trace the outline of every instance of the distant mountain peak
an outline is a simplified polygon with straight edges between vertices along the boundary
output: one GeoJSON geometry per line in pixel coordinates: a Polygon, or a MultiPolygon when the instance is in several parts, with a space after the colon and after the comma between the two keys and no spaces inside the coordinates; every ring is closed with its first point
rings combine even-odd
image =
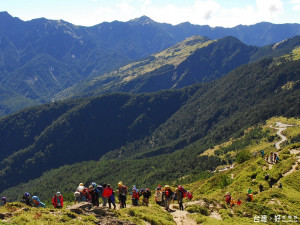
{"type": "Polygon", "coordinates": [[[0,11],[0,23],[5,23],[15,21],[21,21],[19,18],[11,16],[7,11],[0,11]]]}
{"type": "Polygon", "coordinates": [[[6,11],[1,11],[0,14],[1,21],[3,19],[14,18],[6,11]]]}
{"type": "Polygon", "coordinates": [[[140,24],[142,25],[154,23],[156,22],[154,21],[150,18],[144,15],[145,16],[141,16],[141,17],[130,20],[129,22],[137,24],[140,24]]]}

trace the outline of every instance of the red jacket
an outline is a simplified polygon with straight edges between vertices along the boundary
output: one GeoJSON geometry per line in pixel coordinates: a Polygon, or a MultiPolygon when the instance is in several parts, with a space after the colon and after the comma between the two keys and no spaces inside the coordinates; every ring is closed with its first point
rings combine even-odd
{"type": "Polygon", "coordinates": [[[139,199],[139,193],[137,192],[135,192],[132,194],[132,198],[140,200],[139,199]]]}
{"type": "Polygon", "coordinates": [[[91,198],[91,194],[90,196],[89,191],[87,188],[83,188],[85,189],[81,192],[86,198],[88,202],[91,198]]]}
{"type": "Polygon", "coordinates": [[[55,209],[56,207],[57,209],[58,205],[59,202],[60,200],[60,206],[63,207],[63,196],[61,195],[59,196],[55,195],[52,199],[52,203],[55,209]],[[59,201],[57,200],[59,199],[59,201]]]}
{"type": "Polygon", "coordinates": [[[105,188],[102,195],[104,197],[108,197],[108,198],[112,195],[113,191],[113,189],[111,188],[105,188]]]}

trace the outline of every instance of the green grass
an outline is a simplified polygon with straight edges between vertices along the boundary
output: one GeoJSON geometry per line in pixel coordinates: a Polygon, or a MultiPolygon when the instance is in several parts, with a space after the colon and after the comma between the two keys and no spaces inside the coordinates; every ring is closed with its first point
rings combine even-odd
{"type": "MultiPolygon", "coordinates": [[[[194,195],[195,199],[201,199],[206,198],[212,201],[218,201],[225,204],[225,198],[223,197],[226,192],[230,192],[234,200],[241,199],[242,205],[231,209],[225,205],[226,209],[219,209],[218,211],[224,221],[220,221],[206,216],[199,212],[195,206],[191,206],[191,209],[187,208],[187,210],[197,213],[193,217],[198,223],[205,224],[253,224],[253,219],[255,215],[266,215],[274,217],[274,215],[289,216],[300,215],[300,190],[299,186],[300,174],[299,170],[287,176],[282,176],[291,169],[296,160],[296,156],[290,154],[290,148],[299,148],[299,142],[288,145],[282,146],[283,148],[279,153],[280,162],[269,169],[269,164],[264,161],[260,156],[260,150],[264,149],[266,154],[273,152],[278,152],[275,148],[273,143],[281,139],[277,138],[270,142],[271,138],[262,136],[259,139],[249,142],[247,146],[241,145],[241,149],[235,149],[236,153],[246,148],[250,153],[257,151],[258,155],[255,159],[252,155],[250,159],[240,164],[236,164],[234,168],[230,170],[218,173],[206,180],[194,182],[188,186],[194,195]],[[268,182],[264,180],[265,174],[271,174],[269,175],[283,184],[283,189],[278,188],[278,184],[273,185],[273,188],[269,188],[268,182]],[[248,187],[253,188],[254,198],[254,202],[245,202],[248,187]],[[258,187],[261,182],[264,187],[264,191],[260,193],[258,187]],[[242,213],[247,213],[250,217],[244,218],[242,213]]],[[[293,118],[288,119],[280,117],[281,118],[273,118],[267,121],[266,124],[262,125],[263,131],[269,130],[268,136],[276,134],[277,130],[269,128],[270,125],[275,125],[275,122],[280,121],[283,123],[296,125],[285,130],[284,134],[287,135],[289,140],[295,139],[300,133],[299,124],[300,120],[293,118]]],[[[233,139],[230,143],[236,143],[233,139]]],[[[230,144],[225,147],[231,148],[230,144]]],[[[242,138],[238,141],[243,142],[242,138]]]]}
{"type": "MultiPolygon", "coordinates": [[[[255,137],[253,141],[243,142],[242,138],[247,138],[246,134],[241,138],[237,139],[242,143],[247,143],[247,145],[238,143],[233,140],[225,146],[230,150],[230,145],[240,146],[241,149],[237,149],[229,152],[231,156],[236,152],[246,149],[252,157],[241,163],[236,163],[233,169],[218,173],[212,173],[211,177],[197,180],[196,182],[185,184],[184,187],[192,192],[194,196],[193,201],[201,199],[205,201],[206,206],[202,206],[195,204],[188,205],[185,209],[196,222],[200,224],[253,224],[255,215],[266,215],[273,218],[275,215],[296,216],[300,216],[300,188],[299,184],[300,176],[300,171],[298,170],[287,176],[282,176],[291,169],[296,160],[296,156],[289,153],[291,148],[299,147],[299,141],[282,147],[284,148],[279,152],[280,162],[270,168],[268,163],[260,157],[259,150],[264,149],[267,155],[271,152],[277,152],[272,142],[279,140],[275,140],[268,138],[275,134],[277,130],[269,128],[270,125],[274,125],[276,121],[296,125],[293,127],[289,127],[285,132],[289,139],[299,136],[300,132],[299,128],[300,120],[293,118],[289,119],[283,118],[272,118],[262,125],[261,134],[255,137]],[[234,200],[241,199],[242,205],[231,208],[225,205],[224,193],[230,192],[234,200]],[[264,180],[265,174],[270,174],[270,176],[282,183],[283,189],[278,188],[276,183],[273,188],[269,188],[268,182],[264,180]],[[248,187],[253,188],[254,202],[245,202],[248,187]],[[218,212],[223,220],[219,220],[209,216],[212,210],[208,209],[208,205],[214,205],[213,210],[218,212]],[[258,187],[261,182],[264,187],[264,191],[260,193],[258,187]],[[258,156],[255,158],[252,153],[258,151],[258,156]],[[249,217],[244,217],[245,213],[249,217]]],[[[29,208],[20,203],[9,203],[4,207],[0,207],[0,213],[7,212],[14,213],[14,216],[8,219],[8,222],[14,224],[94,224],[96,219],[93,215],[78,215],[65,209],[57,210],[50,205],[45,209],[29,208]]],[[[159,206],[155,205],[153,197],[151,197],[149,207],[141,206],[122,209],[115,212],[119,219],[133,222],[141,225],[147,222],[153,225],[175,225],[172,215],[159,206]]],[[[130,198],[126,198],[129,206],[131,203],[130,198]]]]}
{"type": "Polygon", "coordinates": [[[171,215],[159,206],[155,205],[154,205],[147,207],[145,206],[133,207],[122,209],[118,211],[119,215],[119,218],[123,220],[129,220],[138,224],[144,224],[144,220],[148,222],[152,225],[162,225],[160,224],[169,225],[173,225],[175,224],[171,215]]]}
{"type": "Polygon", "coordinates": [[[7,219],[7,223],[14,224],[21,224],[19,225],[26,224],[32,225],[41,224],[81,224],[95,224],[96,218],[91,215],[80,215],[73,213],[68,210],[64,209],[38,208],[28,207],[21,203],[7,203],[4,207],[0,207],[0,213],[13,213],[13,216],[7,219]]]}

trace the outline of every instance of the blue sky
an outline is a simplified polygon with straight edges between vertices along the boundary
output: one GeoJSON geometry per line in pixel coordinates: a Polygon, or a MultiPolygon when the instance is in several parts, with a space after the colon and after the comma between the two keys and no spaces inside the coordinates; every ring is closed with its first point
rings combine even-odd
{"type": "Polygon", "coordinates": [[[216,26],[232,27],[240,24],[249,25],[264,21],[280,24],[283,23],[300,23],[300,0],[0,0],[0,11],[6,11],[13,16],[26,21],[29,20],[43,17],[56,20],[61,19],[77,25],[91,26],[105,21],[110,22],[115,20],[126,21],[145,15],[158,22],[165,22],[173,25],[188,21],[194,24],[216,26]]]}

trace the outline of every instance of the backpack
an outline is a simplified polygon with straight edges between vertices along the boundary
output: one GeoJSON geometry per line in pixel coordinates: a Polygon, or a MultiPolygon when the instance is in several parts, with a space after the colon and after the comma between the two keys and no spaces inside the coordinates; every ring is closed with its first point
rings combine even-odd
{"type": "Polygon", "coordinates": [[[103,187],[100,185],[99,185],[95,188],[98,190],[99,196],[102,196],[103,192],[103,187]]]}
{"type": "Polygon", "coordinates": [[[186,193],[187,193],[186,189],[182,186],[179,186],[179,189],[182,193],[183,197],[186,197],[186,193]]]}
{"type": "Polygon", "coordinates": [[[151,195],[151,193],[150,189],[149,190],[147,187],[146,192],[150,197],[151,195]]]}
{"type": "Polygon", "coordinates": [[[170,191],[168,190],[167,191],[166,189],[165,194],[167,197],[170,195],[170,191]]]}
{"type": "Polygon", "coordinates": [[[191,200],[193,199],[193,195],[190,193],[188,193],[187,197],[190,201],[191,200]]]}

